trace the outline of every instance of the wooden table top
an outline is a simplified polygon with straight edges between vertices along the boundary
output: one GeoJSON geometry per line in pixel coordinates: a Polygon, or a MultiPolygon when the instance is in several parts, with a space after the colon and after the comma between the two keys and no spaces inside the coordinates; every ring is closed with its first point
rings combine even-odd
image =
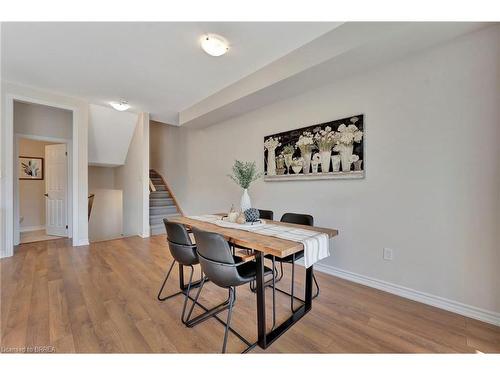
{"type": "MultiPolygon", "coordinates": [[[[193,219],[185,216],[170,217],[169,221],[185,225],[190,228],[194,227],[203,230],[218,233],[224,236],[230,242],[238,246],[249,248],[268,254],[274,255],[278,257],[284,257],[303,250],[304,248],[302,243],[265,235],[255,233],[243,230],[222,227],[211,223],[193,219]]],[[[283,223],[278,221],[266,220],[266,223],[288,226],[325,233],[331,238],[337,235],[338,231],[334,229],[308,226],[288,223],[283,223]]]]}

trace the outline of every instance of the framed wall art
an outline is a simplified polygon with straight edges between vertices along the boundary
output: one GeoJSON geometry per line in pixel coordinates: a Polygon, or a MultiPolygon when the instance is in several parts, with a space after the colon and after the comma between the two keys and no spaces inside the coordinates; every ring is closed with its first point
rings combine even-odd
{"type": "Polygon", "coordinates": [[[44,159],[40,157],[19,156],[19,180],[44,180],[44,159]]]}
{"type": "Polygon", "coordinates": [[[264,180],[269,181],[312,179],[364,178],[364,161],[365,157],[364,148],[364,115],[358,115],[275,134],[264,137],[264,180]]]}

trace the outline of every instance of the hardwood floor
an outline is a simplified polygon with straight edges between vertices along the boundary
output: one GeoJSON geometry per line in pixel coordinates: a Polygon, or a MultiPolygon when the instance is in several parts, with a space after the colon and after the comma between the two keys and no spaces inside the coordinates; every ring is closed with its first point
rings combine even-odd
{"type": "MultiPolygon", "coordinates": [[[[156,294],[171,260],[163,235],[147,239],[135,237],[95,243],[90,246],[73,248],[67,239],[56,240],[20,245],[13,257],[1,260],[1,346],[3,352],[15,348],[52,346],[56,352],[117,352],[212,353],[220,351],[223,337],[223,326],[211,319],[193,328],[187,328],[180,323],[182,296],[163,302],[157,301],[156,294]]],[[[394,352],[417,353],[425,352],[450,353],[500,352],[500,328],[324,274],[317,272],[322,294],[313,302],[313,310],[265,351],[271,353],[349,353],[394,352]]],[[[255,295],[246,287],[238,288],[236,304],[233,315],[232,326],[252,342],[256,339],[255,295]]],[[[202,303],[210,306],[226,298],[226,293],[208,282],[202,293],[202,303]]],[[[289,299],[277,293],[278,321],[284,320],[289,311],[289,299]]],[[[245,345],[231,334],[228,343],[228,352],[241,352],[245,345]]],[[[175,292],[178,284],[176,272],[166,292],[175,292]]],[[[271,291],[268,291],[268,325],[271,320],[271,291]]],[[[298,266],[296,281],[303,280],[304,270],[298,266]]],[[[289,278],[279,283],[283,289],[289,287],[289,278]]],[[[252,353],[264,352],[257,347],[252,353]]],[[[287,277],[291,274],[288,267],[285,272],[287,277]]]]}
{"type": "Polygon", "coordinates": [[[60,239],[61,237],[49,235],[47,235],[45,230],[38,230],[34,231],[22,232],[20,235],[20,244],[35,242],[60,239]]]}

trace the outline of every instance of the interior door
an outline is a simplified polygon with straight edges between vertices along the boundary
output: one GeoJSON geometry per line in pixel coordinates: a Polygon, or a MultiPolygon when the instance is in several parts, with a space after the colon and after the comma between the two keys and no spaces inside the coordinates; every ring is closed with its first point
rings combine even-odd
{"type": "Polygon", "coordinates": [[[45,145],[45,155],[46,207],[46,232],[48,235],[63,236],[67,236],[68,232],[67,222],[68,210],[68,180],[67,176],[68,170],[67,153],[66,144],[45,145]]]}

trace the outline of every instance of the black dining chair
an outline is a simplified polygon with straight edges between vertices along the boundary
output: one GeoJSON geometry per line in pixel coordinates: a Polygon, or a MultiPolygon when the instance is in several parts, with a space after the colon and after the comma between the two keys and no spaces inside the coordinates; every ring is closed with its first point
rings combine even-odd
{"type": "MultiPolygon", "coordinates": [[[[164,301],[181,294],[185,295],[183,307],[181,315],[181,321],[185,324],[188,318],[185,315],[187,302],[190,297],[189,293],[192,287],[201,285],[201,283],[204,279],[203,272],[200,280],[193,283],[194,265],[199,264],[198,256],[196,252],[196,245],[192,243],[190,236],[185,226],[177,223],[170,222],[165,217],[163,220],[167,234],[167,241],[170,252],[173,258],[171,265],[162,284],[157,297],[159,301],[164,301]],[[184,287],[184,280],[180,280],[181,287],[181,291],[164,297],[162,297],[162,293],[169,277],[176,262],[179,263],[180,267],[189,267],[191,271],[188,284],[184,287]]],[[[183,273],[179,276],[183,278],[183,273]]]]}
{"type": "MultiPolygon", "coordinates": [[[[281,275],[276,278],[275,282],[279,282],[283,278],[284,272],[283,267],[283,263],[287,263],[292,265],[292,270],[291,293],[289,294],[291,298],[291,309],[294,313],[294,298],[295,300],[294,291],[295,261],[300,259],[304,257],[304,251],[300,251],[300,252],[292,254],[283,258],[275,257],[275,260],[279,262],[280,264],[281,275]]],[[[289,213],[285,213],[281,218],[280,222],[288,223],[304,225],[309,226],[314,226],[314,221],[313,216],[306,214],[289,213]]],[[[313,299],[319,296],[320,290],[319,285],[313,272],[313,279],[316,286],[317,292],[313,295],[313,299]]],[[[269,259],[273,259],[273,256],[268,254],[269,255],[264,256],[269,259]]]]}
{"type": "MultiPolygon", "coordinates": [[[[230,326],[233,308],[236,297],[236,287],[250,282],[255,280],[257,272],[256,262],[252,261],[242,261],[233,255],[229,244],[224,237],[216,233],[208,232],[193,228],[193,231],[197,245],[197,251],[198,257],[203,274],[212,282],[216,285],[229,291],[229,301],[227,305],[223,307],[210,310],[188,321],[187,325],[191,327],[217,314],[226,309],[228,309],[227,321],[225,325],[225,331],[222,349],[222,353],[226,352],[228,334],[229,330],[233,331],[230,326]]],[[[188,315],[189,318],[193,309],[199,298],[204,284],[203,278],[188,315]]],[[[265,275],[272,274],[272,270],[267,267],[263,267],[265,275]]],[[[243,341],[248,345],[252,345],[245,340],[243,341]]],[[[239,334],[238,338],[243,338],[239,334]]]]}
{"type": "Polygon", "coordinates": [[[269,210],[258,209],[259,213],[259,217],[260,219],[269,220],[273,220],[274,215],[273,211],[269,210]]]}

